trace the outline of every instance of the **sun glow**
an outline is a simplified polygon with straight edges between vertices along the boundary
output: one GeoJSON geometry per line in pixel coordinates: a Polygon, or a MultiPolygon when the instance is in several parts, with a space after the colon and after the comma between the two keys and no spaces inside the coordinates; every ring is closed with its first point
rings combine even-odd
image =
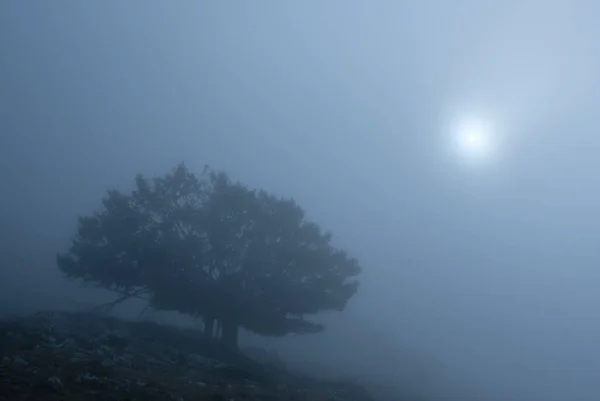
{"type": "Polygon", "coordinates": [[[464,151],[473,152],[484,152],[488,144],[489,129],[485,123],[482,120],[471,118],[460,121],[457,125],[456,130],[457,139],[464,151]]]}
{"type": "Polygon", "coordinates": [[[454,151],[464,158],[472,159],[488,159],[491,155],[493,149],[492,138],[492,131],[489,123],[484,119],[473,116],[466,116],[456,120],[453,125],[451,134],[454,151]]]}

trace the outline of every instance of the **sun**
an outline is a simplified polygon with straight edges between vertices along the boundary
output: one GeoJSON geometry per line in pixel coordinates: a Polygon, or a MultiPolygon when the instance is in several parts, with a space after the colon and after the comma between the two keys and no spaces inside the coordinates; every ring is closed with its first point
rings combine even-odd
{"type": "Polygon", "coordinates": [[[491,151],[491,129],[489,124],[484,119],[472,116],[459,118],[453,127],[453,134],[454,140],[457,150],[465,156],[481,158],[488,156],[491,151]]]}

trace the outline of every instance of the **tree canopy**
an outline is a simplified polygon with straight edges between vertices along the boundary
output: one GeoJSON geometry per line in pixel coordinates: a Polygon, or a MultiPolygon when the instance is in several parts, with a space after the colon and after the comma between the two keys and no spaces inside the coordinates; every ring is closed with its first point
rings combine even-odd
{"type": "Polygon", "coordinates": [[[134,190],[128,195],[112,189],[103,200],[101,210],[78,219],[77,233],[68,252],[57,255],[57,265],[68,277],[82,280],[121,293],[124,297],[143,294],[147,297],[150,306],[157,309],[177,311],[204,319],[207,336],[212,336],[214,321],[222,328],[221,339],[228,346],[237,347],[238,328],[243,327],[258,334],[277,336],[293,333],[316,333],[323,329],[322,325],[307,320],[306,316],[326,310],[343,310],[348,300],[357,292],[360,267],[357,261],[331,245],[331,234],[322,232],[318,225],[305,219],[304,211],[294,200],[275,197],[262,190],[252,190],[241,184],[232,182],[225,173],[206,168],[199,176],[191,173],[183,163],[164,176],[149,180],[141,175],[136,177],[134,190]]]}

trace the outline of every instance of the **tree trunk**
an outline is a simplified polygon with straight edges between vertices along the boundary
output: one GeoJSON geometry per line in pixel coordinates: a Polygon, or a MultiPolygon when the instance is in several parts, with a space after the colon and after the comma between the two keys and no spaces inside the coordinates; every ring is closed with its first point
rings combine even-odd
{"type": "Polygon", "coordinates": [[[221,339],[224,346],[228,349],[234,351],[238,351],[238,334],[239,328],[237,323],[230,321],[222,321],[222,335],[221,339]]]}
{"type": "Polygon", "coordinates": [[[215,329],[213,338],[218,341],[221,341],[222,335],[222,324],[221,320],[216,319],[215,329]]]}
{"type": "Polygon", "coordinates": [[[212,341],[214,339],[213,335],[214,329],[214,325],[215,319],[205,317],[204,320],[204,339],[208,341],[212,341]]]}

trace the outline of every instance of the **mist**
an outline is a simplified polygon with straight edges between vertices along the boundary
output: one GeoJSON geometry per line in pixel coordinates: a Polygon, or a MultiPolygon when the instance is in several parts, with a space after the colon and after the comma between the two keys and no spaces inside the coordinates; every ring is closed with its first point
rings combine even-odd
{"type": "Polygon", "coordinates": [[[55,255],[65,249],[75,231],[76,217],[96,210],[107,189],[131,189],[136,174],[161,175],[183,160],[191,170],[200,171],[205,164],[227,171],[234,180],[296,200],[316,222],[334,233],[334,242],[358,257],[363,267],[360,290],[343,313],[320,317],[328,326],[323,334],[274,339],[246,335],[242,341],[277,348],[288,361],[323,364],[342,374],[353,375],[432,400],[472,399],[524,401],[600,400],[599,291],[600,168],[597,111],[600,104],[598,70],[600,58],[597,21],[600,5],[583,2],[514,1],[326,2],[26,2],[6,0],[0,3],[0,161],[1,265],[0,288],[2,313],[19,313],[48,308],[76,308],[103,300],[107,294],[65,280],[56,268],[55,255]],[[484,115],[493,128],[497,146],[493,158],[471,163],[448,147],[448,122],[462,114],[484,115]]]}

